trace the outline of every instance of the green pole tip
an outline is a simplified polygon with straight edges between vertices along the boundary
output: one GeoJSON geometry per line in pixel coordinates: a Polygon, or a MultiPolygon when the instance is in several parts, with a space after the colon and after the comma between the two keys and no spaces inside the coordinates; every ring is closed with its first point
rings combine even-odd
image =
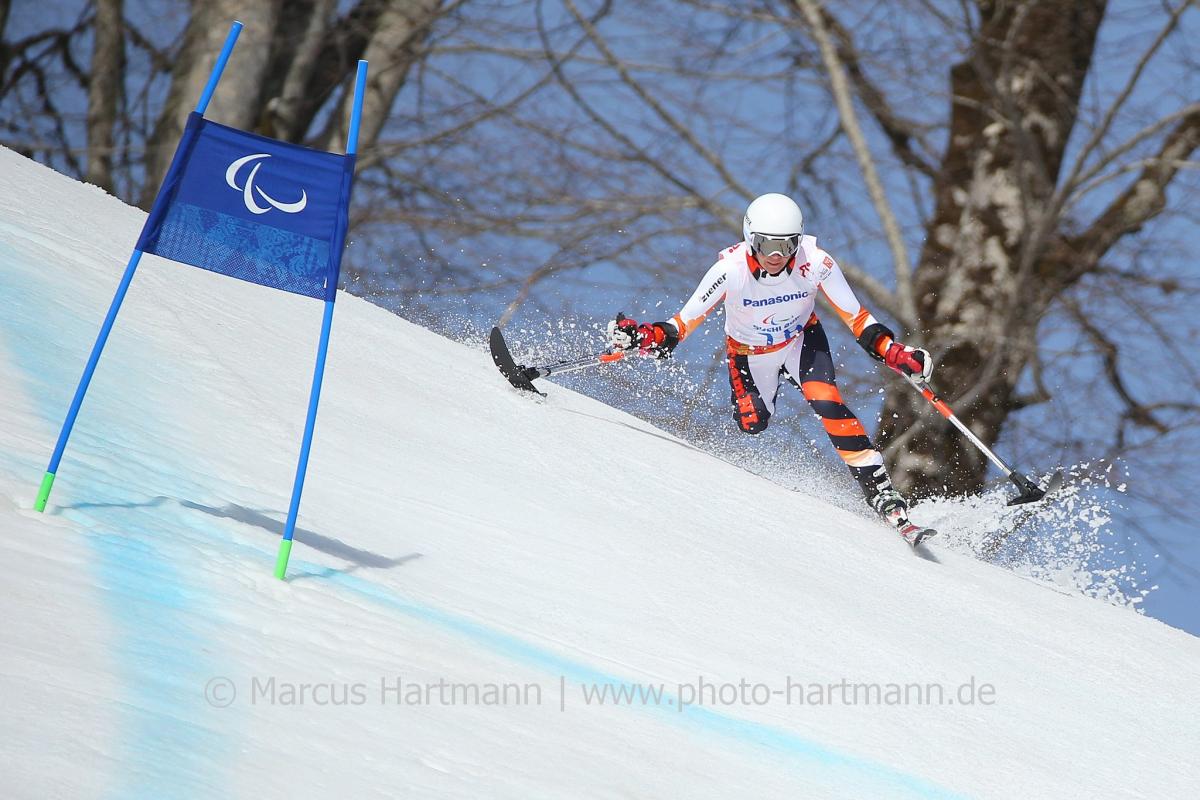
{"type": "Polygon", "coordinates": [[[42,480],[34,507],[37,512],[44,512],[50,492],[52,488],[55,478],[55,474],[51,472],[46,472],[42,480]]]}
{"type": "Polygon", "coordinates": [[[293,541],[290,539],[283,539],[281,542],[276,562],[274,576],[282,581],[285,577],[293,541]]]}

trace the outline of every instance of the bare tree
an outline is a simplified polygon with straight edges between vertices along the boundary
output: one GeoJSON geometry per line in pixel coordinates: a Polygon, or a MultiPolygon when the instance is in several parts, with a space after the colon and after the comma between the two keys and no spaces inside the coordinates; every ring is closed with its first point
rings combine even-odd
{"type": "Polygon", "coordinates": [[[193,3],[184,33],[182,46],[175,58],[165,104],[147,144],[145,160],[145,177],[139,203],[146,208],[152,203],[168,167],[187,118],[201,94],[228,33],[230,22],[240,18],[245,26],[208,111],[208,116],[236,127],[252,127],[259,116],[260,93],[266,72],[271,39],[278,25],[281,5],[280,0],[262,0],[255,2],[240,0],[207,0],[193,3]]]}
{"type": "Polygon", "coordinates": [[[17,40],[6,39],[0,47],[0,65],[4,71],[0,79],[0,140],[24,153],[58,163],[72,175],[82,176],[83,170],[76,149],[72,147],[67,106],[76,101],[76,93],[87,87],[88,79],[73,50],[73,44],[90,26],[90,15],[81,13],[72,18],[61,15],[47,21],[46,26],[17,40]]]}
{"type": "MultiPolygon", "coordinates": [[[[397,95],[421,52],[420,46],[428,35],[434,22],[457,3],[448,3],[443,0],[392,0],[384,5],[367,43],[363,57],[373,64],[364,98],[360,137],[367,149],[374,145],[389,118],[397,95]]],[[[344,141],[351,114],[352,93],[346,92],[338,111],[334,113],[320,138],[319,146],[329,149],[344,141]]]]}
{"type": "MultiPolygon", "coordinates": [[[[357,60],[362,57],[371,62],[360,132],[360,152],[369,152],[377,141],[412,65],[422,56],[421,44],[435,22],[459,3],[442,0],[361,0],[340,17],[333,0],[308,0],[290,5],[281,16],[279,3],[246,3],[242,0],[226,0],[227,8],[218,3],[200,5],[189,20],[184,47],[173,74],[171,95],[153,139],[160,157],[148,171],[148,179],[166,170],[160,154],[169,154],[198,85],[207,75],[216,43],[211,40],[215,20],[227,20],[239,11],[246,19],[246,30],[258,35],[238,48],[227,72],[235,79],[224,78],[210,114],[239,127],[255,128],[275,137],[333,150],[343,147],[353,99],[351,82],[357,60]],[[340,86],[342,90],[336,107],[320,130],[313,130],[316,119],[340,86]],[[192,41],[200,58],[190,57],[192,41]],[[236,53],[249,52],[239,63],[236,53]]],[[[150,179],[145,191],[150,194],[158,185],[150,179]]]]}
{"type": "MultiPolygon", "coordinates": [[[[1152,123],[1151,129],[1166,130],[1156,153],[1143,161],[1136,179],[1089,223],[1067,215],[1068,198],[1077,200],[1087,178],[1119,164],[1120,145],[1098,164],[1086,164],[1127,94],[1118,97],[1072,164],[1065,164],[1065,154],[1080,115],[1081,94],[1093,62],[1095,41],[1106,10],[1103,0],[1074,3],[978,3],[979,27],[966,58],[951,69],[952,94],[949,141],[933,183],[935,208],[914,273],[917,309],[916,331],[937,348],[939,379],[952,389],[952,401],[984,441],[993,444],[1011,413],[1048,398],[1045,392],[1021,392],[1021,381],[1037,358],[1040,320],[1087,274],[1093,273],[1120,238],[1138,231],[1164,209],[1166,188],[1200,142],[1200,104],[1179,109],[1152,123]]],[[[976,490],[983,484],[987,461],[944,426],[934,423],[903,386],[890,391],[884,408],[882,433],[898,466],[902,484],[920,493],[976,490]]],[[[1143,65],[1176,26],[1188,3],[1180,4],[1166,15],[1160,36],[1152,42],[1128,83],[1133,86],[1143,65]]],[[[1128,400],[1131,395],[1118,383],[1113,387],[1128,400]]]]}
{"type": "Polygon", "coordinates": [[[124,58],[123,0],[97,0],[93,39],[93,55],[89,73],[87,127],[87,165],[86,180],[110,192],[114,190],[112,158],[115,138],[115,128],[123,86],[124,58]]]}
{"type": "Polygon", "coordinates": [[[11,4],[10,0],[0,0],[0,73],[7,71],[8,53],[8,48],[4,36],[7,25],[11,4]]]}
{"type": "MultiPolygon", "coordinates": [[[[46,28],[18,41],[0,40],[0,99],[5,143],[147,206],[154,198],[188,116],[206,83],[233,19],[245,25],[207,112],[212,119],[289,141],[333,150],[343,146],[353,93],[353,74],[359,57],[372,61],[360,134],[361,165],[369,167],[375,157],[371,152],[412,69],[427,54],[424,45],[437,23],[462,5],[462,0],[359,0],[349,5],[330,0],[215,0],[203,3],[166,0],[138,9],[130,19],[122,0],[81,0],[73,23],[48,15],[46,28]],[[87,117],[83,125],[76,123],[77,89],[86,92],[87,117]],[[80,65],[76,51],[90,48],[90,64],[80,65]]],[[[2,4],[0,22],[7,20],[8,3],[2,4]]]]}

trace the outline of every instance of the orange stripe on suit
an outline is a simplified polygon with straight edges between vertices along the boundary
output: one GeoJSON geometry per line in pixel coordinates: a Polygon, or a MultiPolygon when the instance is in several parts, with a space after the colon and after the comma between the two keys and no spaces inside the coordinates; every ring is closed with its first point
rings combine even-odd
{"type": "Polygon", "coordinates": [[[827,432],[834,435],[845,436],[860,435],[864,436],[867,435],[863,426],[857,418],[850,418],[848,419],[822,419],[823,424],[827,432]]]}
{"type": "Polygon", "coordinates": [[[807,400],[811,401],[818,400],[824,400],[842,403],[844,402],[836,385],[820,381],[805,381],[802,385],[802,391],[807,400]]]}

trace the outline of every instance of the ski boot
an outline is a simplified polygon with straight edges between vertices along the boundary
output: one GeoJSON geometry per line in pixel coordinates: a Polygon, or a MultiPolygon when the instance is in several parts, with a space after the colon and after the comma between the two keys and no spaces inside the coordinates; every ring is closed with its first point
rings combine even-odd
{"type": "Polygon", "coordinates": [[[896,529],[908,544],[915,548],[928,538],[936,534],[935,530],[918,526],[912,523],[908,518],[908,506],[904,498],[894,489],[889,487],[878,490],[868,502],[884,519],[890,526],[896,529]]]}

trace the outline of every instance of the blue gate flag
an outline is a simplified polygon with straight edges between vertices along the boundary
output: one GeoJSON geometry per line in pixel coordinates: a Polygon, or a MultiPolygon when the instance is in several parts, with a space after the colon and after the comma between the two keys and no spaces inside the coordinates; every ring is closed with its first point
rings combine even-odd
{"type": "Polygon", "coordinates": [[[146,252],[251,282],[323,300],[324,312],[306,420],[289,510],[275,566],[275,577],[285,579],[312,442],[330,337],[342,252],[348,225],[348,211],[368,69],[366,60],[358,60],[346,155],[328,153],[259,136],[212,122],[203,117],[243,26],[235,20],[194,112],[189,116],[183,135],[104,319],[75,392],[35,501],[34,510],[44,511],[81,406],[140,259],[146,252]]]}
{"type": "Polygon", "coordinates": [[[189,117],[174,158],[137,244],[139,250],[258,284],[332,302],[335,296],[346,231],[355,156],[329,153],[271,139],[215,123],[194,112],[189,117]]]}

